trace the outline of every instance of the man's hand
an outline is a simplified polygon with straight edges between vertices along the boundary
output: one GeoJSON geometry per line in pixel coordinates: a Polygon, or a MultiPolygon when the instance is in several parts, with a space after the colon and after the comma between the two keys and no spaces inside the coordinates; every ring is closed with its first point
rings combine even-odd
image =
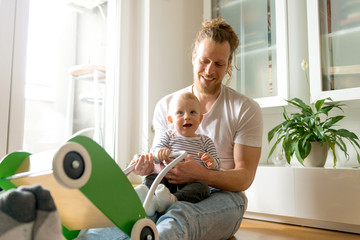
{"type": "Polygon", "coordinates": [[[184,161],[179,162],[175,167],[168,172],[165,177],[171,184],[185,184],[197,180],[201,179],[201,175],[206,173],[207,169],[194,159],[191,155],[187,155],[187,157],[185,157],[184,161]]]}

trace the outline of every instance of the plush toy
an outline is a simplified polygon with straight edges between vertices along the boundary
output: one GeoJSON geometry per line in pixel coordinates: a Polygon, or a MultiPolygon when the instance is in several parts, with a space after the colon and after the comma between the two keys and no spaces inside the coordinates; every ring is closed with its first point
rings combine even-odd
{"type": "Polygon", "coordinates": [[[11,239],[22,240],[32,239],[41,240],[50,239],[54,240],[63,239],[60,217],[58,213],[50,192],[39,185],[34,185],[32,186],[22,186],[16,189],[13,189],[6,191],[0,193],[0,240],[7,240],[11,239]]]}

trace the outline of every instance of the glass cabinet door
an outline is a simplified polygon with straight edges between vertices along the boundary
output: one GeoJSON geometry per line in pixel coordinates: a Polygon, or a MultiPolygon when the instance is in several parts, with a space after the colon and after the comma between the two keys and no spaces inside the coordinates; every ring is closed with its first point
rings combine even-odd
{"type": "Polygon", "coordinates": [[[360,0],[344,0],[340,1],[332,0],[317,0],[319,1],[308,0],[308,13],[309,45],[309,54],[310,74],[311,88],[314,102],[318,98],[332,97],[334,101],[360,99],[360,4],[360,0]]]}
{"type": "Polygon", "coordinates": [[[286,6],[284,1],[266,0],[240,1],[238,0],[212,0],[212,18],[222,17],[232,26],[239,37],[240,43],[234,64],[238,71],[234,71],[231,87],[244,94],[255,99],[263,107],[281,106],[286,104],[287,94],[288,71],[286,29],[286,6]]]}

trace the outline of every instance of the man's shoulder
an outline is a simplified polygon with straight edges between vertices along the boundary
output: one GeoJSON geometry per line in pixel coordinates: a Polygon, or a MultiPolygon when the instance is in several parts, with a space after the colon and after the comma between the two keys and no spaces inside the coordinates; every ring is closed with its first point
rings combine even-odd
{"type": "Polygon", "coordinates": [[[256,108],[259,107],[259,104],[253,99],[237,91],[230,87],[224,85],[223,87],[224,91],[224,100],[229,102],[230,103],[238,105],[239,104],[243,106],[246,105],[256,107],[256,108]]]}

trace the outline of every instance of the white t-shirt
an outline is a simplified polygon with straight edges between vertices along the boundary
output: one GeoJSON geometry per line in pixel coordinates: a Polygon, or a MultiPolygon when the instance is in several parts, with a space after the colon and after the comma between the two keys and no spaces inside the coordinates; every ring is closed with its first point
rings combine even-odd
{"type": "MultiPolygon", "coordinates": [[[[214,141],[217,152],[221,162],[221,169],[233,169],[235,165],[233,155],[234,143],[239,144],[256,147],[261,147],[262,143],[263,127],[262,113],[258,103],[242,94],[222,84],[221,93],[209,111],[205,114],[196,134],[206,135],[214,141]]],[[[154,113],[153,124],[155,131],[155,135],[154,142],[158,142],[158,138],[166,131],[173,128],[167,120],[169,104],[173,96],[182,91],[187,91],[192,92],[192,86],[185,88],[162,98],[157,104],[154,113]]]]}

